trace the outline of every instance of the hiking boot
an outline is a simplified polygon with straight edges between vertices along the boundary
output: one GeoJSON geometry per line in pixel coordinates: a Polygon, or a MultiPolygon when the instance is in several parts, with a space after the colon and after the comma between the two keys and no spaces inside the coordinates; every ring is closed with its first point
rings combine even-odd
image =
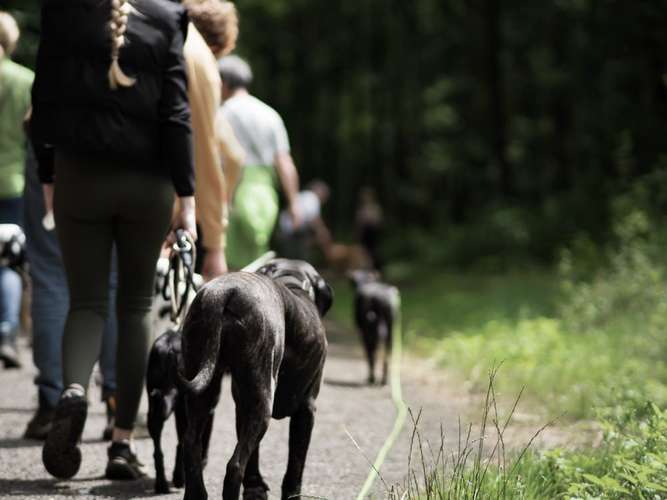
{"type": "Polygon", "coordinates": [[[79,446],[87,415],[87,401],[83,387],[78,384],[72,384],[63,392],[57,405],[52,423],[52,427],[47,436],[42,452],[42,460],[47,471],[53,476],[60,479],[70,479],[78,472],[81,462],[81,453],[79,446]]]}
{"type": "Polygon", "coordinates": [[[126,441],[120,442],[113,442],[108,449],[108,456],[109,460],[105,472],[105,478],[113,480],[135,480],[146,476],[145,468],[144,464],[139,461],[131,445],[126,441]]]}
{"type": "Polygon", "coordinates": [[[19,357],[18,352],[15,345],[10,339],[4,339],[0,341],[0,359],[4,364],[5,369],[14,369],[21,368],[21,363],[19,357]]]}
{"type": "Polygon", "coordinates": [[[102,441],[111,441],[113,433],[113,429],[115,424],[116,403],[114,395],[110,395],[104,399],[106,407],[106,411],[107,421],[105,428],[103,432],[102,441]]]}
{"type": "Polygon", "coordinates": [[[24,438],[27,439],[43,441],[45,440],[52,427],[52,421],[55,414],[55,409],[39,406],[33,417],[29,422],[24,433],[24,438]]]}

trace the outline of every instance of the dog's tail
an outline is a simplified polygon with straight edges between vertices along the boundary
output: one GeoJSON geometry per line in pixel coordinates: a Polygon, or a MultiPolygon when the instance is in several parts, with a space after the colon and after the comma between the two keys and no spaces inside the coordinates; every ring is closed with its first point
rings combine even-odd
{"type": "Polygon", "coordinates": [[[222,329],[223,318],[226,305],[232,293],[226,293],[221,297],[207,294],[207,289],[202,289],[191,305],[183,327],[183,353],[180,359],[177,376],[179,384],[184,390],[198,395],[204,392],[210,385],[218,367],[223,334],[222,329]],[[185,358],[191,359],[198,354],[201,356],[197,373],[191,378],[186,375],[185,358]],[[204,307],[203,303],[212,300],[216,302],[215,308],[209,307],[204,307]],[[216,310],[215,314],[211,315],[212,310],[216,310]]]}

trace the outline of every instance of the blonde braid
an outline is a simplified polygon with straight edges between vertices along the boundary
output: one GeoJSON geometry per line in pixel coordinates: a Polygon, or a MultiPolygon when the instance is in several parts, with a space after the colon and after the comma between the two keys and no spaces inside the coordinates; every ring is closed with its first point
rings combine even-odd
{"type": "Polygon", "coordinates": [[[110,87],[115,90],[119,87],[129,87],[135,84],[136,80],[127,76],[120,67],[118,60],[121,47],[125,44],[125,39],[124,35],[127,29],[128,17],[132,9],[128,0],[111,0],[111,19],[109,24],[111,35],[111,47],[112,45],[111,57],[112,61],[109,69],[108,76],[110,87]]]}

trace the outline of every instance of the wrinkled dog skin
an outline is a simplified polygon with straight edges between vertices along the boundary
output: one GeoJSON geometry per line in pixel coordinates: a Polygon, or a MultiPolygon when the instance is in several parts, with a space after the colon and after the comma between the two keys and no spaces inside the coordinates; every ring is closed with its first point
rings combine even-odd
{"type": "Polygon", "coordinates": [[[357,326],[359,330],[367,359],[369,372],[368,379],[369,384],[375,384],[375,365],[380,345],[383,344],[384,350],[383,366],[381,383],[386,385],[388,377],[388,367],[392,344],[392,331],[399,300],[399,292],[397,288],[379,281],[380,277],[377,272],[357,270],[349,273],[348,275],[355,289],[354,313],[357,326]]]}
{"type": "Polygon", "coordinates": [[[205,285],[192,303],[183,328],[182,383],[186,389],[187,429],[184,442],[185,500],[202,500],[208,498],[202,476],[203,435],[206,431],[208,419],[217,402],[224,373],[230,373],[236,410],[237,445],[227,465],[223,488],[223,500],[237,500],[243,484],[244,499],[266,499],[268,488],[259,471],[259,446],[272,418],[280,419],[290,417],[289,455],[287,470],[282,483],[282,498],[299,498],[303,472],[314,422],[315,404],[320,388],[327,347],[325,332],[321,319],[332,304],[332,290],[311,265],[301,261],[274,259],[255,273],[230,273],[205,285]]]}

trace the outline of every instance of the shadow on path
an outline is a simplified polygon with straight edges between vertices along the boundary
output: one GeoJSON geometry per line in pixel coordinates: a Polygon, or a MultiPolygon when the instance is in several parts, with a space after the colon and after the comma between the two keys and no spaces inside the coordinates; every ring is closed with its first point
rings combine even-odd
{"type": "Polygon", "coordinates": [[[355,381],[325,378],[324,380],[324,384],[335,387],[348,388],[360,388],[373,387],[364,381],[355,381]]]}
{"type": "Polygon", "coordinates": [[[80,497],[85,496],[76,484],[100,479],[88,477],[86,478],[71,479],[66,482],[60,482],[54,479],[33,479],[33,480],[6,478],[0,478],[0,491],[3,498],[11,496],[45,495],[76,496],[80,497]]]}
{"type": "MultiPolygon", "coordinates": [[[[43,442],[35,440],[30,440],[19,438],[7,438],[5,439],[0,439],[0,449],[9,449],[28,448],[37,447],[41,449],[43,442]]],[[[1,488],[0,492],[2,492],[1,488]]]]}
{"type": "MultiPolygon", "coordinates": [[[[89,492],[90,496],[95,497],[99,496],[134,499],[137,498],[150,498],[163,496],[155,494],[154,489],[154,480],[149,478],[144,478],[139,480],[129,481],[121,481],[111,482],[91,488],[89,492]]],[[[171,490],[175,492],[183,490],[171,490]]]]}
{"type": "Polygon", "coordinates": [[[110,482],[89,488],[84,483],[103,480],[101,477],[87,477],[85,478],[77,478],[62,482],[56,480],[46,479],[25,480],[21,479],[0,479],[0,494],[2,498],[11,497],[20,497],[37,495],[46,497],[55,496],[90,498],[101,496],[126,499],[155,497],[152,479],[146,478],[134,481],[122,481],[110,482]]]}

